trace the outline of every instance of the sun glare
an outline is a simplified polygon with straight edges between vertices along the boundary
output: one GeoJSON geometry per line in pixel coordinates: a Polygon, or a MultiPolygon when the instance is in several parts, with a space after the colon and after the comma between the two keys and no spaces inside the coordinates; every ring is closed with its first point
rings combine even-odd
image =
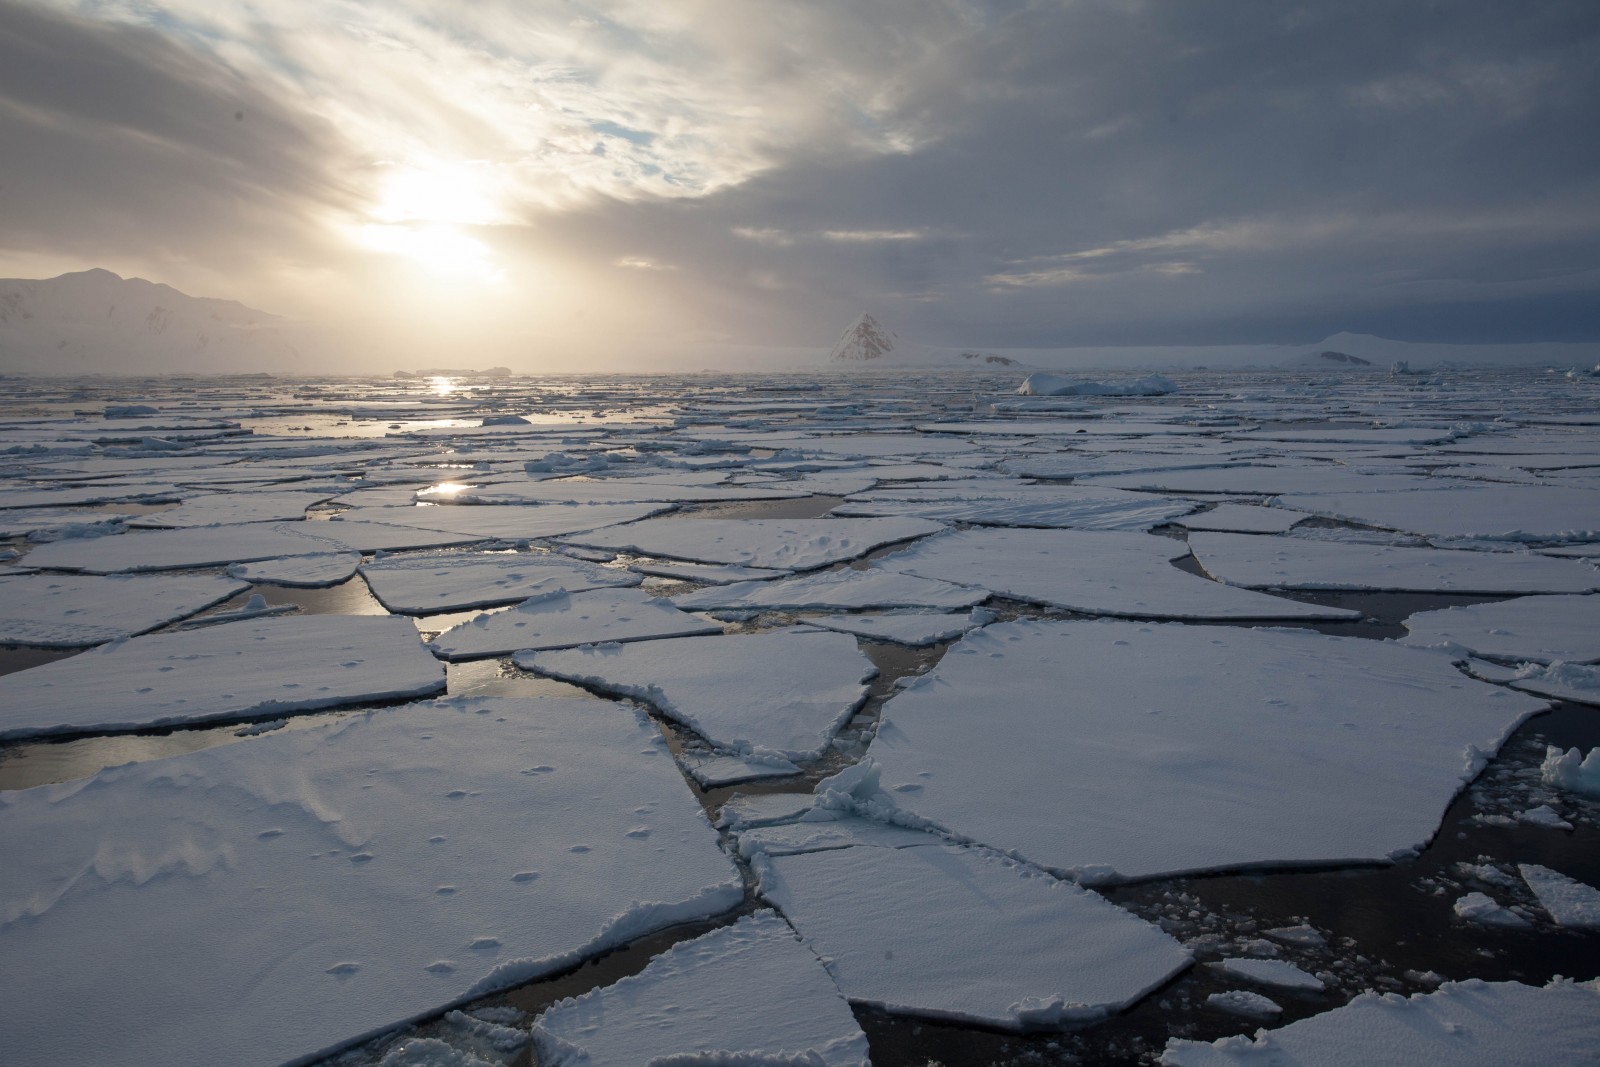
{"type": "Polygon", "coordinates": [[[437,278],[482,284],[501,284],[506,276],[490,246],[467,232],[465,227],[495,225],[508,221],[493,190],[494,172],[484,163],[429,161],[385,166],[367,221],[354,227],[353,240],[363,248],[408,259],[437,278]]]}

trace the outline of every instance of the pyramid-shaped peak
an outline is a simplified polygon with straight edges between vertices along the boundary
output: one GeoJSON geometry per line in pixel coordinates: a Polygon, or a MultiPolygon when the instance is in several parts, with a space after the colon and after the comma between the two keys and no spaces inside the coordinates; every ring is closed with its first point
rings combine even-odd
{"type": "Polygon", "coordinates": [[[861,362],[875,359],[893,350],[895,341],[895,335],[886,330],[869,314],[863,313],[844,332],[830,354],[830,361],[861,362]]]}

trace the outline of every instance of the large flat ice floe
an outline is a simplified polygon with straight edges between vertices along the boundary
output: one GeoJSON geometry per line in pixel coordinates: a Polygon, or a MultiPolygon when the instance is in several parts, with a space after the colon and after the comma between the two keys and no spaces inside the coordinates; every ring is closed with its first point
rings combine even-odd
{"type": "Polygon", "coordinates": [[[670,508],[667,504],[620,503],[583,505],[553,504],[478,506],[458,506],[443,504],[428,507],[410,506],[352,507],[339,516],[339,521],[361,521],[404,526],[481,537],[516,540],[554,537],[642,519],[670,508]]]}
{"type": "Polygon", "coordinates": [[[1594,1062],[1600,1004],[1600,982],[1574,982],[1558,978],[1543,988],[1512,982],[1465,981],[1446,984],[1435,992],[1407,997],[1396,994],[1365,993],[1343,1007],[1277,1029],[1258,1031],[1255,1037],[1236,1036],[1209,1042],[1171,1039],[1160,1062],[1167,1067],[1238,1067],[1292,1063],[1299,1067],[1350,1067],[1357,1064],[1448,1064],[1452,1067],[1500,1067],[1515,1063],[1536,1063],[1543,1067],[1576,1067],[1594,1062]]]}
{"type": "Polygon", "coordinates": [[[1414,614],[1403,622],[1408,632],[1403,643],[1424,647],[1462,648],[1477,656],[1546,663],[1556,660],[1579,663],[1600,661],[1600,596],[1578,595],[1523,596],[1502,602],[1462,606],[1414,614]]]}
{"type": "Polygon", "coordinates": [[[1190,954],[1167,934],[1094,893],[981,849],[941,843],[930,837],[927,844],[892,847],[867,844],[759,856],[755,861],[762,895],[772,901],[823,959],[848,999],[901,1012],[1015,1030],[1083,1024],[1133,1003],[1190,963],[1190,954]]]}
{"type": "Polygon", "coordinates": [[[208,575],[150,576],[45,575],[0,576],[0,643],[41,647],[82,648],[146,632],[197,613],[248,588],[246,582],[208,575]]]}
{"type": "Polygon", "coordinates": [[[518,655],[514,662],[523,669],[642,700],[722,749],[800,759],[817,758],[867,695],[865,683],[878,672],[849,635],[831,632],[774,631],[765,633],[696,637],[518,655]]]}
{"type": "Polygon", "coordinates": [[[963,522],[981,525],[1106,530],[1144,530],[1195,510],[1196,503],[1118,489],[1069,485],[1030,485],[1001,482],[999,488],[988,488],[983,484],[886,489],[856,496],[831,511],[841,516],[915,516],[950,523],[963,522]]]}
{"type": "Polygon", "coordinates": [[[305,1059],[488,991],[570,966],[589,955],[674,923],[721,913],[742,900],[741,883],[653,727],[631,710],[600,701],[547,699],[457,701],[387,710],[303,730],[281,731],[192,754],[104,770],[89,780],[0,794],[0,955],[19,980],[6,991],[6,1060],[17,1063],[141,1067],[210,1063],[269,1066],[305,1059]]]}
{"type": "Polygon", "coordinates": [[[1489,485],[1467,482],[1457,487],[1422,486],[1404,493],[1372,493],[1350,492],[1306,493],[1290,487],[1278,501],[1283,506],[1305,512],[1430,536],[1531,541],[1567,540],[1584,541],[1600,540],[1600,489],[1585,487],[1489,485]]]}
{"type": "Polygon", "coordinates": [[[1600,589],[1600,570],[1580,561],[1559,559],[1528,552],[1486,552],[1322,541],[1303,538],[1197,531],[1188,538],[1196,559],[1207,572],[1228,584],[1256,588],[1275,588],[1472,593],[1579,593],[1600,589]]]}
{"type": "Polygon", "coordinates": [[[130,520],[129,525],[139,527],[176,528],[269,521],[302,520],[308,508],[337,494],[331,491],[317,493],[274,491],[206,494],[192,497],[176,508],[142,515],[130,520]]]}
{"type": "Polygon", "coordinates": [[[676,609],[670,601],[630,588],[606,588],[574,593],[558,592],[530,599],[507,610],[483,614],[442,632],[428,644],[436,655],[454,661],[505,655],[516,651],[566,648],[578,645],[721,633],[721,625],[676,609]]]}
{"type": "Polygon", "coordinates": [[[677,597],[674,601],[681,608],[692,610],[837,610],[917,607],[948,610],[971,607],[990,596],[986,589],[879,569],[844,569],[776,581],[752,581],[705,589],[677,597]]]}
{"type": "Polygon", "coordinates": [[[564,589],[570,593],[599,588],[636,585],[642,580],[637,574],[555,554],[469,552],[393,557],[363,564],[360,571],[377,599],[391,611],[416,615],[429,615],[516,602],[564,589]]]}
{"type": "Polygon", "coordinates": [[[1537,864],[1521,864],[1518,869],[1525,882],[1555,923],[1563,927],[1584,928],[1600,928],[1600,891],[1559,872],[1537,864]]]}
{"type": "Polygon", "coordinates": [[[883,546],[920,537],[945,529],[941,523],[915,518],[823,519],[725,519],[659,518],[565,538],[570,544],[716,564],[731,564],[772,569],[809,570],[857,558],[883,546]]]}
{"type": "Polygon", "coordinates": [[[1429,842],[1448,803],[1519,723],[1547,703],[1466,678],[1443,655],[1375,642],[1303,632],[1107,622],[999,623],[967,636],[927,675],[888,702],[865,765],[817,787],[866,811],[897,819],[912,818],[1085,880],[1138,879],[1183,872],[1386,860],[1429,842]]]}
{"type": "Polygon", "coordinates": [[[866,1039],[848,1005],[813,952],[799,941],[787,924],[768,910],[674,947],[654,958],[640,974],[549,1007],[534,1023],[532,1036],[539,1063],[548,1067],[642,1067],[663,1062],[735,1064],[804,1064],[808,1067],[865,1067],[870,1058],[866,1039]]]}
{"type": "Polygon", "coordinates": [[[258,718],[361,702],[432,695],[446,688],[444,666],[427,653],[410,621],[391,616],[325,616],[264,619],[130,638],[69,658],[0,677],[0,739],[63,733],[135,729],[223,719],[258,718]]]}
{"type": "Polygon", "coordinates": [[[1174,568],[1170,563],[1190,553],[1184,542],[1137,532],[1054,530],[977,529],[952,531],[876,561],[879,568],[981,587],[1006,597],[1094,614],[1203,620],[1232,619],[1354,619],[1358,612],[1304,603],[1220,584],[1174,568]]]}

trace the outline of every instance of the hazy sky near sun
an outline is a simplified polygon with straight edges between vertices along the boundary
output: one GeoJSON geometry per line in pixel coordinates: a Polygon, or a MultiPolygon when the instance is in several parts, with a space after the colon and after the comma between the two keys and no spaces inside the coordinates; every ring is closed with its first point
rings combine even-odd
{"type": "Polygon", "coordinates": [[[0,276],[41,277],[97,265],[302,318],[400,322],[469,344],[557,345],[595,351],[706,340],[824,346],[862,309],[919,341],[982,346],[1310,341],[1342,329],[1420,340],[1600,339],[1600,10],[1595,0],[1385,0],[1166,2],[1151,0],[654,0],[602,3],[525,0],[59,0],[0,0],[0,276]]]}

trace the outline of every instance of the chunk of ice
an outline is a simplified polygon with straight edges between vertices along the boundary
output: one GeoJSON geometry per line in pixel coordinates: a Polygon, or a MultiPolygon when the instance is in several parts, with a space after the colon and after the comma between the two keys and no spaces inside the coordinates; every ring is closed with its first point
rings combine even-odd
{"type": "Polygon", "coordinates": [[[1527,885],[1537,898],[1540,904],[1559,926],[1576,928],[1600,928],[1600,891],[1550,868],[1534,864],[1521,864],[1518,869],[1527,885]]]}
{"type": "Polygon", "coordinates": [[[391,557],[363,564],[360,570],[375,596],[389,611],[417,615],[437,614],[517,602],[564,590],[571,593],[600,588],[637,585],[641,579],[631,572],[550,553],[463,552],[391,557]]]}
{"type": "Polygon", "coordinates": [[[209,575],[155,576],[116,575],[112,576],[38,574],[0,577],[0,643],[39,647],[82,648],[143,633],[193,615],[248,588],[243,581],[209,575]]]}
{"type": "Polygon", "coordinates": [[[428,644],[438,656],[455,661],[503,655],[522,650],[556,649],[601,642],[639,641],[679,636],[721,633],[722,626],[679,610],[668,601],[630,588],[607,588],[569,594],[559,592],[529,600],[507,610],[483,614],[441,633],[428,644]]]}
{"type": "Polygon", "coordinates": [[[1323,980],[1286,961],[1243,957],[1231,957],[1220,960],[1215,966],[1225,974],[1259,984],[1283,989],[1307,991],[1322,991],[1325,987],[1323,980]]]}
{"type": "Polygon", "coordinates": [[[1523,661],[1584,663],[1600,660],[1600,597],[1589,595],[1544,595],[1520,597],[1502,602],[1471,605],[1417,613],[1404,620],[1408,633],[1403,643],[1424,647],[1463,647],[1475,655],[1523,661]]]}
{"type": "Polygon", "coordinates": [[[914,518],[837,519],[731,519],[659,518],[565,538],[571,544],[707,563],[739,565],[783,570],[810,570],[860,557],[882,546],[921,537],[945,529],[941,524],[914,518]]]}
{"type": "Polygon", "coordinates": [[[918,607],[948,610],[972,607],[988,597],[988,590],[941,580],[927,579],[893,571],[844,569],[773,581],[744,582],[700,590],[675,598],[674,603],[687,610],[835,610],[918,607]]]}

